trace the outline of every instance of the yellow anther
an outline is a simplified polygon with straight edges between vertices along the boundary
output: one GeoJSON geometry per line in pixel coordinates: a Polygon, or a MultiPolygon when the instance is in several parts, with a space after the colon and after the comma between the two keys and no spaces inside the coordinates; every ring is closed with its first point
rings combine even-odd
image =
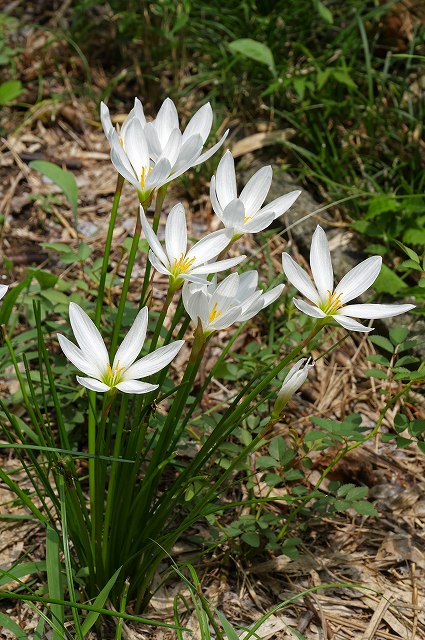
{"type": "Polygon", "coordinates": [[[215,319],[219,318],[222,314],[222,312],[217,310],[217,303],[215,303],[212,310],[211,311],[209,317],[209,322],[212,323],[215,319]]]}
{"type": "Polygon", "coordinates": [[[104,377],[104,382],[112,387],[119,382],[121,375],[122,371],[124,371],[126,367],[119,367],[119,360],[113,369],[108,362],[107,369],[107,373],[104,377]]]}
{"type": "Polygon", "coordinates": [[[196,256],[189,259],[185,258],[185,254],[183,252],[178,260],[176,257],[174,260],[172,271],[176,275],[180,274],[178,273],[183,273],[187,272],[192,265],[196,259],[196,256]]]}
{"type": "Polygon", "coordinates": [[[151,171],[151,167],[143,167],[142,170],[140,180],[141,185],[144,190],[145,185],[145,181],[147,177],[151,171]]]}
{"type": "Polygon", "coordinates": [[[327,290],[328,294],[328,299],[326,303],[322,305],[322,309],[325,313],[330,314],[335,313],[338,309],[342,307],[343,305],[341,301],[342,293],[338,294],[338,295],[334,292],[327,290]]]}
{"type": "Polygon", "coordinates": [[[245,216],[244,220],[244,224],[248,222],[251,218],[251,216],[245,216]]]}

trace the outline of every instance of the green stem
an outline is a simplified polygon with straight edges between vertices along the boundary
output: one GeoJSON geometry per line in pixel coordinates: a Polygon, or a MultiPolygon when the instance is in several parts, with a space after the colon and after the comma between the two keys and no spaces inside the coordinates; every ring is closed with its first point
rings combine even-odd
{"type": "Polygon", "coordinates": [[[174,296],[176,289],[171,285],[169,285],[166,298],[164,302],[156,324],[155,330],[151,342],[149,352],[151,352],[155,350],[160,334],[162,328],[164,324],[167,314],[170,305],[174,296]]]}
{"type": "Polygon", "coordinates": [[[111,357],[115,353],[117,346],[122,323],[122,320],[124,312],[134,264],[137,253],[141,232],[141,224],[139,215],[137,215],[137,221],[128,259],[127,266],[122,287],[121,294],[116,317],[114,323],[114,328],[111,341],[111,357]]]}
{"type": "Polygon", "coordinates": [[[95,323],[98,329],[100,325],[106,278],[113,236],[113,232],[115,227],[119,204],[120,199],[124,182],[124,178],[122,176],[118,175],[116,188],[113,201],[105,245],[100,277],[97,295],[95,318],[95,323]]]}

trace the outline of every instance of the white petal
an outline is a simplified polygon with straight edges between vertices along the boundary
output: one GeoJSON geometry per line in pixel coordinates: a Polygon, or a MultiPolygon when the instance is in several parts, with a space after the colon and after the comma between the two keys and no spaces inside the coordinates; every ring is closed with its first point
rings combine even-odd
{"type": "Polygon", "coordinates": [[[130,380],[126,381],[123,381],[117,384],[116,388],[122,392],[132,394],[143,394],[148,393],[157,389],[159,385],[154,385],[136,380],[130,380]]]}
{"type": "Polygon", "coordinates": [[[140,206],[140,218],[144,234],[149,245],[152,250],[158,258],[164,265],[168,266],[168,260],[167,256],[163,250],[161,245],[157,237],[150,226],[145,215],[144,210],[142,206],[140,206]]]}
{"type": "Polygon", "coordinates": [[[282,389],[284,384],[285,386],[291,379],[303,366],[307,360],[307,358],[302,358],[299,360],[293,365],[288,373],[285,378],[283,382],[282,389]]]}
{"type": "Polygon", "coordinates": [[[222,221],[226,228],[240,230],[244,228],[245,208],[243,204],[239,199],[236,199],[231,201],[225,206],[221,217],[222,221]]]}
{"type": "Polygon", "coordinates": [[[183,288],[182,297],[184,306],[186,311],[195,325],[197,324],[199,317],[203,322],[208,321],[209,315],[209,298],[206,292],[206,286],[199,290],[192,287],[188,284],[185,284],[183,288]]]}
{"type": "Polygon", "coordinates": [[[192,264],[193,268],[215,258],[216,256],[228,246],[232,238],[232,232],[227,230],[220,230],[207,235],[199,241],[187,252],[187,259],[196,258],[192,264]]]}
{"type": "Polygon", "coordinates": [[[245,304],[241,306],[241,312],[238,321],[246,321],[250,319],[256,315],[261,311],[263,307],[263,303],[261,298],[261,294],[259,291],[260,295],[252,300],[249,304],[245,304]]]}
{"type": "Polygon", "coordinates": [[[173,266],[174,260],[179,260],[186,255],[187,249],[187,236],[186,217],[184,208],[182,204],[178,203],[170,210],[167,220],[165,230],[165,237],[166,251],[171,269],[173,266]]]}
{"type": "Polygon", "coordinates": [[[149,150],[149,154],[153,161],[157,162],[162,153],[162,148],[154,125],[152,122],[148,122],[144,128],[144,131],[149,150]]]}
{"type": "Polygon", "coordinates": [[[302,192],[299,190],[295,190],[278,198],[266,205],[261,211],[262,212],[274,211],[275,219],[283,214],[289,209],[299,196],[302,192]]]}
{"type": "Polygon", "coordinates": [[[239,282],[239,287],[237,297],[239,301],[246,299],[254,293],[257,287],[258,283],[258,272],[255,270],[248,270],[240,275],[239,282]]]}
{"type": "Polygon", "coordinates": [[[137,189],[140,190],[140,183],[119,141],[117,133],[113,130],[111,133],[110,143],[111,147],[110,155],[112,163],[119,173],[125,179],[137,189]]]}
{"type": "Polygon", "coordinates": [[[264,293],[262,297],[263,305],[263,309],[271,304],[277,300],[277,299],[281,294],[284,288],[283,284],[276,286],[269,290],[264,293]]]}
{"type": "Polygon", "coordinates": [[[333,317],[333,319],[346,329],[350,331],[357,331],[367,333],[374,329],[365,326],[353,319],[341,315],[335,314],[333,317]]]}
{"type": "Polygon", "coordinates": [[[207,139],[211,129],[213,121],[213,112],[210,103],[206,103],[193,116],[186,127],[183,134],[183,143],[192,135],[199,134],[204,144],[207,139]]]}
{"type": "Polygon", "coordinates": [[[301,311],[307,315],[318,318],[323,318],[327,316],[322,310],[315,306],[310,305],[303,300],[295,298],[293,298],[293,302],[296,307],[301,311]]]}
{"type": "Polygon", "coordinates": [[[195,134],[182,144],[178,158],[174,165],[172,175],[173,179],[179,176],[189,168],[193,166],[196,160],[199,156],[202,149],[202,140],[200,134],[195,134]]]}
{"type": "Polygon", "coordinates": [[[246,257],[246,255],[242,255],[236,257],[207,264],[197,267],[192,270],[190,275],[195,274],[195,275],[208,274],[220,272],[234,267],[241,263],[246,257]]]}
{"type": "Polygon", "coordinates": [[[154,122],[155,126],[162,147],[163,149],[168,140],[173,129],[179,128],[179,124],[177,111],[173,102],[169,97],[163,103],[154,122]]]}
{"type": "Polygon", "coordinates": [[[71,326],[78,344],[84,356],[87,360],[95,365],[102,374],[106,372],[109,364],[109,357],[103,340],[98,330],[95,325],[86,313],[75,303],[71,302],[69,306],[69,313],[71,326]]]}
{"type": "Polygon", "coordinates": [[[145,118],[143,106],[140,100],[136,97],[135,98],[134,105],[133,112],[134,110],[134,115],[139,121],[142,124],[143,128],[146,124],[146,118],[145,118]]]}
{"type": "Polygon", "coordinates": [[[272,182],[272,170],[271,166],[266,166],[257,171],[250,179],[239,196],[244,204],[248,216],[253,216],[258,212],[268,193],[272,182]]]}
{"type": "Polygon", "coordinates": [[[61,348],[64,354],[69,361],[82,372],[89,376],[96,377],[100,377],[102,374],[98,367],[92,362],[88,361],[81,350],[63,335],[57,333],[58,340],[61,348]]]}
{"type": "Polygon", "coordinates": [[[208,150],[198,157],[198,159],[194,162],[192,166],[196,166],[209,159],[223,144],[229,132],[229,130],[227,130],[219,141],[219,142],[214,145],[208,150]]]}
{"type": "Polygon", "coordinates": [[[210,198],[213,209],[217,216],[221,219],[222,219],[223,210],[218,200],[216,192],[216,183],[215,176],[211,176],[210,189],[210,198]]]}
{"type": "Polygon", "coordinates": [[[133,118],[126,129],[124,141],[124,146],[126,154],[140,182],[142,176],[146,177],[150,165],[149,152],[148,147],[142,126],[137,118],[133,118]]]}
{"type": "MultiPolygon", "coordinates": [[[[149,252],[149,259],[152,265],[155,269],[155,270],[164,275],[170,276],[171,274],[171,269],[166,267],[162,263],[158,258],[153,252],[151,249],[149,252]]],[[[168,260],[167,259],[166,264],[168,264],[168,260]]]]}
{"type": "Polygon", "coordinates": [[[240,306],[237,306],[224,313],[208,325],[203,325],[204,329],[208,326],[209,329],[214,330],[219,330],[227,328],[234,323],[241,320],[241,310],[240,306]]]}
{"type": "Polygon", "coordinates": [[[161,157],[165,158],[169,161],[171,169],[175,164],[179,156],[182,143],[182,135],[179,129],[174,129],[171,133],[166,145],[162,151],[161,157]]]}
{"type": "Polygon", "coordinates": [[[209,302],[209,306],[210,312],[217,304],[217,310],[224,315],[229,309],[235,305],[237,293],[239,285],[239,277],[237,273],[232,273],[223,280],[217,287],[213,293],[209,302]]]}
{"type": "Polygon", "coordinates": [[[333,271],[328,241],[324,230],[319,226],[317,226],[312,239],[310,254],[310,264],[315,284],[322,302],[328,301],[329,296],[333,291],[333,271]]]}
{"type": "Polygon", "coordinates": [[[112,388],[100,381],[96,379],[84,377],[76,376],[77,381],[83,386],[87,388],[92,391],[104,393],[109,391],[112,388]]]}
{"type": "Polygon", "coordinates": [[[243,224],[242,228],[243,232],[250,233],[255,233],[261,231],[265,229],[274,221],[275,217],[273,212],[268,212],[264,213],[261,211],[254,216],[254,217],[243,224]]]}
{"type": "Polygon", "coordinates": [[[340,295],[341,302],[345,303],[360,295],[371,286],[379,274],[383,259],[379,256],[372,256],[362,262],[347,273],[342,279],[335,290],[335,294],[340,295]]]}
{"type": "Polygon", "coordinates": [[[166,184],[170,181],[170,175],[171,167],[170,163],[166,158],[162,158],[155,166],[148,175],[145,181],[145,190],[148,191],[153,189],[158,188],[166,184]]]}
{"type": "Polygon", "coordinates": [[[396,316],[407,312],[415,308],[415,305],[409,304],[403,304],[399,305],[395,304],[359,304],[357,305],[348,305],[338,310],[338,315],[349,316],[366,319],[376,319],[396,316]]]}
{"type": "Polygon", "coordinates": [[[6,293],[8,289],[8,285],[0,285],[0,299],[2,299],[6,293]]]}
{"type": "Polygon", "coordinates": [[[131,327],[116,353],[113,363],[113,369],[124,367],[127,369],[135,360],[139,354],[143,346],[145,340],[148,320],[148,311],[147,307],[143,307],[138,313],[131,327]]]}
{"type": "Polygon", "coordinates": [[[221,207],[224,210],[226,206],[237,198],[236,177],[233,157],[230,151],[226,151],[221,160],[217,168],[215,184],[217,197],[221,207]]]}
{"type": "Polygon", "coordinates": [[[282,260],[283,270],[290,283],[295,287],[312,302],[317,305],[320,301],[320,298],[316,290],[307,274],[292,258],[288,253],[282,253],[282,260]]]}
{"type": "Polygon", "coordinates": [[[109,141],[110,133],[114,128],[111,120],[109,110],[106,104],[102,101],[100,105],[100,115],[102,127],[105,134],[109,141]]]}
{"type": "Polygon", "coordinates": [[[123,381],[147,377],[159,371],[169,365],[169,363],[173,360],[184,344],[184,340],[179,340],[159,348],[146,356],[135,362],[128,370],[124,372],[123,381]]]}

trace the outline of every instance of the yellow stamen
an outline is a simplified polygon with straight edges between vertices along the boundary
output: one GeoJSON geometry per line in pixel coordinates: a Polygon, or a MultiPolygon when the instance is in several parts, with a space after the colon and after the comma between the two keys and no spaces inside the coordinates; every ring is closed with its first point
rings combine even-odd
{"type": "Polygon", "coordinates": [[[320,305],[320,307],[327,315],[331,315],[335,313],[339,309],[344,305],[341,301],[342,293],[338,294],[338,295],[334,292],[327,290],[328,294],[328,300],[320,305]]]}
{"type": "Polygon", "coordinates": [[[180,259],[175,258],[172,269],[173,274],[176,275],[187,272],[194,262],[196,260],[196,256],[190,258],[186,258],[184,253],[182,252],[180,259]]]}
{"type": "Polygon", "coordinates": [[[111,387],[115,386],[120,380],[121,375],[122,371],[124,371],[126,367],[119,367],[120,362],[119,360],[114,368],[114,370],[108,362],[107,369],[107,373],[102,380],[111,387]]]}
{"type": "Polygon", "coordinates": [[[145,181],[147,177],[151,171],[151,167],[143,167],[142,170],[140,180],[141,185],[144,190],[145,185],[145,181]]]}
{"type": "Polygon", "coordinates": [[[217,310],[217,303],[215,303],[212,310],[211,311],[209,317],[209,322],[212,323],[215,319],[219,318],[222,314],[222,312],[217,310]]]}
{"type": "Polygon", "coordinates": [[[248,222],[252,217],[250,216],[245,216],[244,220],[244,224],[248,222]]]}

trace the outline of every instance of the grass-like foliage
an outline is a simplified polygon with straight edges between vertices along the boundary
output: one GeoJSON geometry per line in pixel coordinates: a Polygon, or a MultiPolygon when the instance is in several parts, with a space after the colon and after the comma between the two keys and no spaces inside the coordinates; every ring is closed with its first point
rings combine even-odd
{"type": "MultiPolygon", "coordinates": [[[[126,602],[131,600],[137,613],[147,609],[155,579],[170,575],[161,565],[167,563],[174,544],[200,521],[214,522],[222,513],[242,504],[255,511],[211,535],[210,545],[237,540],[254,550],[263,543],[267,550],[295,554],[296,540],[290,538],[291,524],[299,516],[316,517],[352,508],[364,516],[377,514],[361,486],[333,484],[325,497],[318,489],[340,458],[377,435],[391,407],[424,379],[423,366],[414,356],[398,356],[414,344],[403,330],[392,329],[388,338],[375,336],[376,344],[390,355],[377,360],[368,375],[389,380],[385,402],[374,428],[364,426],[356,413],[339,422],[320,416],[302,441],[274,435],[274,428],[282,419],[288,402],[306,381],[313,365],[312,349],[324,356],[339,345],[322,348],[322,338],[342,329],[367,334],[372,328],[363,321],[395,316],[414,310],[414,304],[357,304],[354,300],[373,285],[382,267],[382,256],[371,256],[353,268],[335,286],[331,255],[325,231],[318,225],[311,240],[310,275],[287,252],[282,255],[283,275],[301,296],[282,304],[282,273],[273,273],[267,290],[258,285],[258,272],[244,269],[238,245],[244,234],[261,232],[288,210],[300,194],[298,190],[264,204],[272,179],[271,167],[261,168],[239,192],[232,154],[226,151],[211,182],[210,198],[221,227],[188,247],[185,209],[177,204],[167,214],[164,243],[159,228],[170,182],[217,153],[227,134],[211,147],[206,143],[214,120],[209,102],[196,112],[182,132],[174,102],[165,99],[155,119],[147,118],[138,99],[119,130],[114,128],[106,104],[101,105],[101,120],[118,176],[105,245],[91,296],[77,301],[55,288],[57,277],[36,269],[14,290],[0,289],[3,332],[0,359],[14,371],[25,413],[18,414],[12,402],[1,400],[0,424],[6,447],[12,449],[28,484],[23,489],[15,475],[0,468],[0,479],[46,531],[46,562],[24,563],[2,572],[1,584],[37,571],[48,576],[42,591],[3,592],[2,597],[26,600],[35,607],[43,623],[51,626],[54,640],[64,637],[84,638],[103,616],[115,616],[120,639],[123,620],[150,621],[126,613],[126,602]],[[240,366],[226,371],[236,384],[233,398],[205,413],[205,392],[216,371],[225,369],[230,349],[249,322],[262,312],[275,336],[261,352],[236,353],[240,366]],[[110,258],[124,180],[134,187],[134,232],[116,306],[109,303],[110,258]],[[256,469],[265,472],[268,495],[235,502],[221,500],[226,489],[240,472],[250,480],[249,456],[262,450],[255,458],[256,469]],[[300,483],[287,496],[273,490],[279,485],[301,480],[312,450],[332,449],[335,455],[310,492],[300,483]],[[148,260],[137,304],[127,300],[135,262],[139,259],[141,237],[149,246],[148,260]],[[154,271],[169,284],[161,311],[153,310],[154,271]],[[28,311],[29,327],[24,337],[15,335],[13,310],[19,303],[28,311]],[[222,350],[212,369],[204,371],[204,350],[218,336],[222,350]],[[286,519],[263,512],[263,504],[277,500],[287,502],[286,519]],[[63,316],[46,311],[39,298],[49,298],[66,309],[63,316]],[[64,621],[72,618],[74,636],[64,628],[64,621]],[[297,455],[302,462],[297,469],[290,464],[297,455]],[[70,377],[71,365],[79,371],[76,379],[70,377]],[[240,272],[220,274],[237,266],[240,272]],[[78,423],[79,438],[72,432],[78,423]]],[[[211,623],[218,637],[237,637],[226,617],[211,610],[203,597],[195,571],[188,564],[194,606],[206,635],[211,623]]],[[[424,425],[401,416],[392,435],[400,447],[407,444],[400,434],[408,431],[408,442],[422,442],[424,425]]],[[[76,202],[74,185],[63,172],[41,164],[36,167],[64,186],[69,201],[76,202]]],[[[423,261],[414,251],[404,247],[416,271],[423,261]]],[[[83,260],[87,248],[82,245],[75,257],[64,251],[64,260],[83,260]]],[[[176,606],[176,634],[183,637],[176,606]]],[[[16,628],[4,618],[3,624],[16,634],[16,628]]]]}

